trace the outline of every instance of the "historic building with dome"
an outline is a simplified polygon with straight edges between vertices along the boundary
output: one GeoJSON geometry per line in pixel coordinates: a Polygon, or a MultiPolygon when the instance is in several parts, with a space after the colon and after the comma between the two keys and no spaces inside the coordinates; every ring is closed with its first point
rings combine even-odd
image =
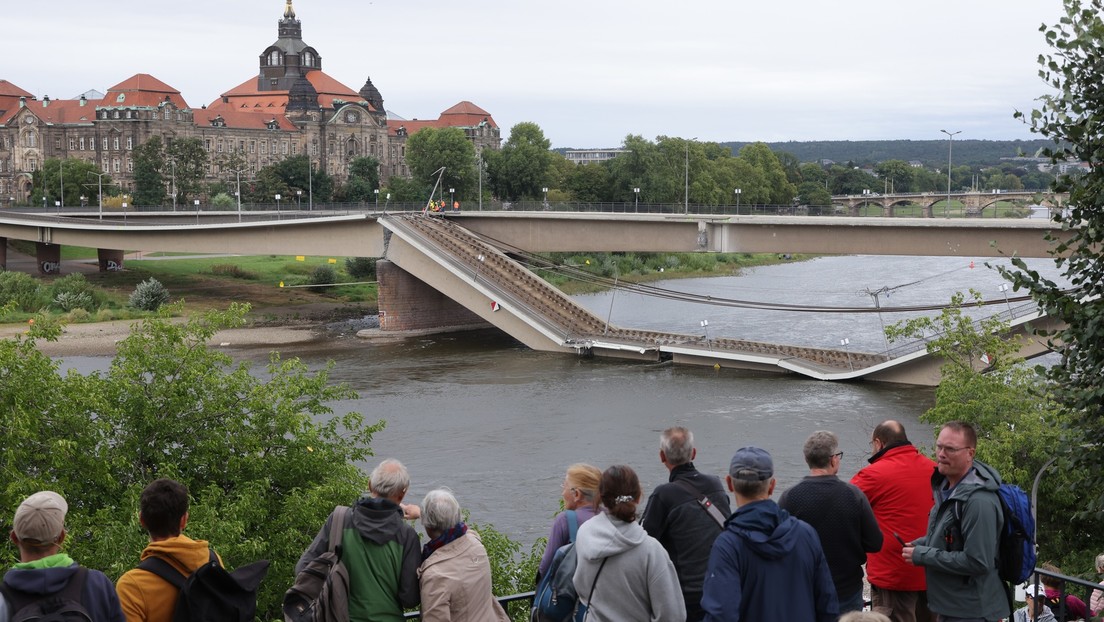
{"type": "Polygon", "coordinates": [[[301,21],[297,18],[291,0],[287,0],[276,40],[259,55],[259,72],[198,110],[188,105],[179,91],[149,74],[137,74],[107,89],[106,95],[90,91],[76,99],[60,100],[43,95],[42,99],[0,78],[0,206],[31,201],[32,175],[47,158],[79,158],[96,164],[126,191],[133,190],[133,149],[155,135],[168,142],[178,138],[199,138],[210,157],[206,181],[230,180],[238,170],[243,178],[285,158],[304,154],[339,183],[347,178],[351,160],[365,155],[379,160],[381,183],[393,176],[410,176],[405,159],[406,137],[425,127],[460,127],[479,149],[500,148],[500,129],[488,112],[465,100],[442,112],[437,120],[389,119],[380,90],[368,78],[358,92],[323,72],[321,53],[303,40],[301,21]]]}

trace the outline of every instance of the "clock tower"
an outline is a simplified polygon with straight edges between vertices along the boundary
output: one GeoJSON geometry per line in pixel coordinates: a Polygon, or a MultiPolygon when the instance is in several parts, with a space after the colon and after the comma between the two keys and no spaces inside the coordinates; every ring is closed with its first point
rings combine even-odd
{"type": "Polygon", "coordinates": [[[297,19],[291,0],[286,0],[285,10],[282,19],[278,23],[278,39],[260,55],[260,70],[258,76],[258,91],[290,91],[299,79],[314,70],[321,70],[321,58],[317,51],[302,40],[301,22],[297,19]]]}

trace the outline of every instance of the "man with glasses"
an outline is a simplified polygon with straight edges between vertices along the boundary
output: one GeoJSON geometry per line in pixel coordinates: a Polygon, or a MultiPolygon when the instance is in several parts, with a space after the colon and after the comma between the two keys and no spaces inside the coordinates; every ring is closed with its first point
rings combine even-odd
{"type": "Polygon", "coordinates": [[[907,563],[901,557],[902,541],[912,541],[926,532],[928,518],[932,507],[931,479],[936,464],[910,443],[903,426],[898,421],[888,420],[876,426],[872,434],[870,463],[850,479],[867,497],[883,534],[883,547],[869,556],[866,567],[867,578],[871,586],[872,609],[887,616],[894,622],[930,622],[931,617],[926,604],[926,583],[924,569],[907,563]]]}
{"type": "Polygon", "coordinates": [[[839,443],[837,435],[828,431],[816,431],[805,441],[803,452],[810,473],[802,481],[782,494],[778,505],[797,518],[809,523],[819,535],[837,593],[841,613],[863,609],[863,565],[866,561],[866,553],[879,551],[882,547],[883,537],[869,502],[861,490],[855,486],[839,479],[838,474],[843,454],[838,448],[839,443]]]}
{"type": "Polygon", "coordinates": [[[1010,616],[1008,600],[997,569],[998,540],[1003,524],[1003,514],[997,492],[1002,479],[995,470],[974,458],[976,447],[976,431],[969,423],[953,421],[943,425],[936,440],[937,467],[931,481],[935,504],[929,520],[927,534],[904,547],[901,554],[905,562],[925,567],[929,608],[940,622],[992,622],[1010,616]]]}

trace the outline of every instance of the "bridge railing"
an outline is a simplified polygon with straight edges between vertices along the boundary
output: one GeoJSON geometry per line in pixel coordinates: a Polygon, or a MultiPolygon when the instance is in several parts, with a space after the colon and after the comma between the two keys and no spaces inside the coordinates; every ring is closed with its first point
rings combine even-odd
{"type": "MultiPolygon", "coordinates": [[[[1048,605],[1058,622],[1077,619],[1067,610],[1066,599],[1067,595],[1074,595],[1081,599],[1088,610],[1093,592],[1103,588],[1100,584],[1074,577],[1042,569],[1036,568],[1032,577],[1027,584],[1036,586],[1040,586],[1044,576],[1060,582],[1058,605],[1048,605]]],[[[1096,621],[1096,615],[1090,618],[1096,621]]]]}
{"type": "MultiPolygon", "coordinates": [[[[535,596],[535,591],[531,591],[499,597],[496,599],[508,613],[509,612],[511,603],[526,603],[527,609],[531,609],[533,600],[535,596]]],[[[404,615],[404,619],[420,620],[421,616],[420,612],[411,612],[404,615]]]]}

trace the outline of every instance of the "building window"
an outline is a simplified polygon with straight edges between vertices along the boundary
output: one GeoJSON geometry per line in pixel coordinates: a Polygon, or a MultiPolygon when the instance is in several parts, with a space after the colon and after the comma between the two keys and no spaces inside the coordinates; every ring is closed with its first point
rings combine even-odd
{"type": "Polygon", "coordinates": [[[112,116],[114,119],[118,119],[119,117],[119,112],[120,111],[117,110],[113,111],[112,116]]]}
{"type": "Polygon", "coordinates": [[[169,109],[165,109],[163,115],[164,120],[171,120],[172,116],[172,111],[169,109]]]}
{"type": "Polygon", "coordinates": [[[129,159],[128,159],[126,164],[126,168],[128,173],[133,173],[133,161],[129,159]]]}
{"type": "Polygon", "coordinates": [[[288,143],[287,141],[283,141],[282,144],[282,153],[287,156],[289,148],[288,143]]]}
{"type": "Polygon", "coordinates": [[[292,143],[291,147],[292,153],[292,155],[297,155],[298,153],[298,143],[292,143]]]}
{"type": "Polygon", "coordinates": [[[60,150],[62,142],[60,137],[56,137],[55,140],[55,149],[60,150]]]}
{"type": "Polygon", "coordinates": [[[29,159],[28,164],[29,171],[33,173],[37,171],[37,160],[33,158],[29,159]]]}
{"type": "Polygon", "coordinates": [[[112,160],[113,172],[117,173],[120,172],[120,163],[118,158],[115,158],[112,160]]]}
{"type": "Polygon", "coordinates": [[[261,148],[260,154],[267,154],[267,141],[262,140],[260,144],[261,148]]]}
{"type": "Polygon", "coordinates": [[[69,147],[68,147],[70,151],[75,150],[75,138],[70,136],[69,141],[69,147]]]}
{"type": "Polygon", "coordinates": [[[105,151],[108,149],[108,139],[106,136],[102,138],[102,150],[105,151]]]}
{"type": "Polygon", "coordinates": [[[210,152],[212,149],[212,141],[210,138],[206,138],[208,139],[205,139],[205,146],[207,151],[210,152]]]}
{"type": "Polygon", "coordinates": [[[117,151],[120,147],[120,141],[118,136],[114,136],[116,137],[113,137],[113,149],[117,151]]]}
{"type": "Polygon", "coordinates": [[[79,142],[79,147],[82,151],[86,149],[85,137],[80,137],[79,142]]]}
{"type": "Polygon", "coordinates": [[[256,145],[256,141],[252,139],[249,143],[249,153],[255,153],[256,145]]]}
{"type": "Polygon", "coordinates": [[[126,138],[126,148],[128,151],[133,149],[133,137],[128,135],[126,138]]]}
{"type": "Polygon", "coordinates": [[[217,145],[217,152],[221,154],[224,150],[224,142],[220,139],[217,145]]]}

